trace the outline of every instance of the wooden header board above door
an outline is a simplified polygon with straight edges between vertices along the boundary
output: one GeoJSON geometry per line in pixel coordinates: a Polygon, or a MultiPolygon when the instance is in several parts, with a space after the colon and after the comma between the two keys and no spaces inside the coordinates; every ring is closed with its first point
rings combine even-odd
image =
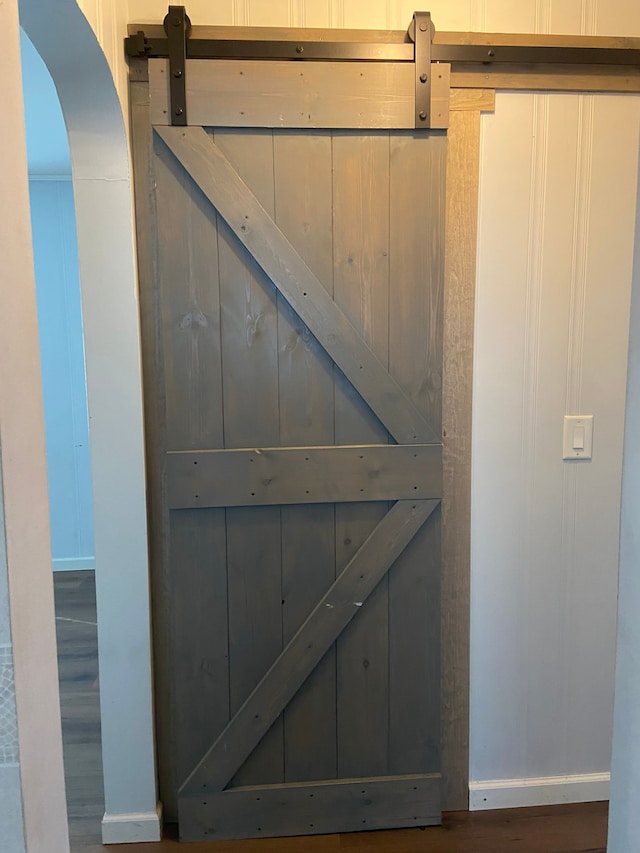
{"type": "MultiPolygon", "coordinates": [[[[239,127],[339,129],[415,129],[415,88],[413,63],[387,62],[300,62],[269,60],[186,60],[186,94],[189,123],[202,126],[239,127]]],[[[153,59],[149,61],[151,116],[153,125],[171,125],[169,60],[153,59]]],[[[431,127],[437,129],[448,128],[450,68],[449,64],[434,64],[431,93],[431,127]]]]}

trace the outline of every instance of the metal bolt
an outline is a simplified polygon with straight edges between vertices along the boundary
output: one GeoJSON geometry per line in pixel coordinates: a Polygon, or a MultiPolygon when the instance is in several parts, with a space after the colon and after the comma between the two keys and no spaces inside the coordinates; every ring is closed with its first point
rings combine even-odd
{"type": "Polygon", "coordinates": [[[426,121],[427,117],[427,116],[426,112],[423,111],[419,113],[419,116],[420,120],[425,121],[426,121]]]}
{"type": "Polygon", "coordinates": [[[303,53],[304,49],[305,48],[301,45],[298,45],[296,48],[297,53],[303,53]]]}
{"type": "Polygon", "coordinates": [[[490,57],[494,57],[495,55],[495,51],[492,49],[491,48],[488,52],[488,56],[490,57]]]}
{"type": "Polygon", "coordinates": [[[175,78],[179,78],[182,77],[182,70],[178,69],[174,71],[173,75],[175,78]]]}
{"type": "Polygon", "coordinates": [[[420,79],[419,77],[421,83],[426,83],[428,78],[427,74],[425,73],[424,73],[420,75],[420,79]]]}
{"type": "Polygon", "coordinates": [[[421,22],[423,23],[420,23],[420,27],[419,27],[421,32],[425,32],[427,29],[427,25],[425,22],[421,22]]]}
{"type": "Polygon", "coordinates": [[[172,20],[172,25],[175,27],[180,27],[182,24],[182,19],[179,17],[177,17],[172,20]]]}
{"type": "Polygon", "coordinates": [[[180,107],[179,107],[174,110],[176,116],[180,116],[184,113],[184,109],[180,107]]]}

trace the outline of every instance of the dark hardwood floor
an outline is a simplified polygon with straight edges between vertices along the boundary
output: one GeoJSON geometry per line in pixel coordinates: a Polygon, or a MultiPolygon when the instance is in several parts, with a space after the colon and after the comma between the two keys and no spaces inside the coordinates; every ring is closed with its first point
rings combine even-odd
{"type": "Polygon", "coordinates": [[[100,825],[104,810],[100,732],[97,627],[94,573],[90,570],[54,573],[55,608],[65,773],[70,834],[74,845],[98,842],[101,837],[100,825]]]}
{"type": "Polygon", "coordinates": [[[104,808],[100,746],[100,730],[95,591],[93,572],[56,572],[55,579],[56,615],[65,765],[71,846],[73,853],[182,853],[329,853],[333,851],[385,853],[606,853],[607,803],[600,803],[472,813],[456,812],[445,815],[442,827],[322,836],[225,842],[210,842],[179,845],[169,827],[163,842],[106,847],[100,844],[100,823],[104,808]]]}

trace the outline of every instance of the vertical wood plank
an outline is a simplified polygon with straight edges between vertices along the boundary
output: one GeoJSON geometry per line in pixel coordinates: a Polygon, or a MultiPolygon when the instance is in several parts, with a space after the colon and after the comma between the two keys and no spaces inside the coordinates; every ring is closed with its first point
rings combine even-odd
{"type": "MultiPolygon", "coordinates": [[[[337,679],[338,687],[338,778],[386,776],[388,763],[389,700],[388,582],[386,575],[380,582],[352,623],[345,629],[338,641],[337,679]]],[[[378,503],[365,505],[347,503],[336,508],[336,548],[340,567],[349,561],[387,511],[387,505],[378,503]]]]}
{"type": "MultiPolygon", "coordinates": [[[[391,139],[390,172],[390,279],[391,283],[389,359],[391,372],[423,413],[430,419],[437,434],[441,431],[442,326],[446,136],[399,134],[391,139]]],[[[390,695],[389,772],[426,772],[439,770],[440,692],[440,524],[438,511],[391,568],[389,579],[390,695]]]]}
{"type": "Polygon", "coordinates": [[[171,668],[168,664],[172,651],[170,602],[167,593],[169,578],[166,532],[168,528],[168,516],[162,499],[162,474],[165,428],[165,417],[162,388],[164,383],[159,299],[156,284],[157,252],[156,208],[153,187],[153,146],[149,112],[148,82],[130,82],[132,149],[136,218],[136,242],[138,271],[145,426],[145,449],[149,522],[149,556],[153,630],[154,682],[159,791],[167,819],[177,819],[177,789],[178,785],[173,747],[174,717],[173,689],[171,668]]]}
{"type": "MultiPolygon", "coordinates": [[[[227,557],[229,632],[230,702],[231,714],[235,713],[265,674],[282,650],[281,604],[281,563],[280,510],[276,507],[227,509],[227,557]]],[[[284,780],[283,747],[283,724],[281,715],[233,778],[231,786],[268,784],[284,780]]]]}
{"type": "MultiPolygon", "coordinates": [[[[276,446],[278,437],[278,368],[276,295],[274,287],[222,219],[218,216],[218,233],[220,265],[222,367],[224,402],[224,447],[276,446]]],[[[273,172],[273,143],[271,131],[231,131],[216,129],[215,142],[266,210],[272,215],[274,207],[273,172]]]]}
{"type": "Polygon", "coordinates": [[[203,510],[181,510],[170,513],[170,564],[172,576],[172,607],[174,614],[172,669],[174,674],[176,771],[179,785],[184,781],[199,761],[213,734],[221,732],[229,720],[229,683],[225,509],[203,510]]]}
{"type": "Polygon", "coordinates": [[[167,449],[182,450],[222,446],[223,428],[219,406],[222,394],[220,335],[220,299],[215,214],[181,167],[156,138],[154,166],[158,220],[158,271],[162,317],[167,449]]]}
{"type": "MultiPolygon", "coordinates": [[[[329,133],[274,132],[274,162],[276,178],[276,223],[329,293],[333,296],[331,146],[331,138],[329,133]]],[[[282,297],[278,301],[279,368],[281,439],[282,445],[334,443],[333,362],[282,297]]]]}
{"type": "MultiPolygon", "coordinates": [[[[158,230],[158,276],[161,304],[165,414],[166,420],[165,450],[223,446],[220,326],[220,298],[215,214],[185,174],[161,145],[156,145],[154,168],[158,230]]],[[[225,522],[223,511],[171,513],[168,520],[169,589],[172,617],[172,646],[171,667],[176,779],[179,786],[192,769],[206,743],[207,731],[222,729],[229,718],[227,613],[226,608],[225,522]]]]}
{"type": "MultiPolygon", "coordinates": [[[[275,289],[219,217],[218,228],[221,300],[221,323],[224,429],[224,447],[277,446],[279,434],[277,321],[275,289]]],[[[230,706],[232,714],[238,709],[278,655],[282,647],[282,604],[280,508],[275,507],[226,509],[229,613],[230,706]]],[[[273,141],[271,132],[215,130],[215,141],[268,212],[274,214],[273,165],[273,141]]],[[[234,778],[232,785],[261,784],[283,781],[283,726],[279,718],[234,778]]]]}
{"type": "MultiPolygon", "coordinates": [[[[388,365],[389,240],[388,223],[389,187],[389,135],[383,134],[366,136],[347,133],[335,134],[333,143],[334,237],[334,298],[366,340],[384,365],[388,365]]],[[[388,762],[389,687],[388,662],[388,581],[385,577],[337,643],[337,675],[338,775],[342,777],[383,775],[386,771],[388,762]]],[[[388,433],[336,369],[336,444],[388,442],[388,433]]],[[[348,562],[386,512],[387,504],[347,504],[336,505],[336,561],[338,569],[348,562]]]]}
{"type": "Polygon", "coordinates": [[[442,506],[442,740],[443,806],[444,810],[464,810],[468,809],[469,722],[470,572],[470,511],[472,376],[478,204],[480,136],[480,112],[452,113],[448,139],[446,199],[443,397],[443,456],[444,494],[442,506]]]}
{"type": "Polygon", "coordinates": [[[433,134],[426,136],[398,133],[391,138],[390,243],[390,279],[392,283],[390,322],[390,368],[393,376],[432,425],[437,436],[441,436],[442,342],[445,173],[447,136],[433,134]]]}
{"type": "Polygon", "coordinates": [[[389,574],[389,623],[390,689],[389,772],[394,775],[401,766],[408,772],[438,772],[440,768],[440,576],[441,551],[440,530],[441,513],[439,507],[395,563],[389,574]]]}
{"type": "MultiPolygon", "coordinates": [[[[389,135],[385,133],[367,136],[354,133],[335,133],[333,144],[334,230],[334,298],[383,364],[388,367],[389,348],[389,135]]],[[[336,414],[336,444],[359,442],[388,442],[388,433],[349,383],[337,371],[335,396],[336,414]]]]}
{"type": "MultiPolygon", "coordinates": [[[[284,643],[288,642],[318,601],[324,595],[334,579],[334,507],[330,504],[319,504],[314,506],[295,505],[282,507],[283,609],[284,643]]],[[[290,783],[334,778],[336,774],[336,674],[335,647],[331,647],[284,712],[285,734],[285,780],[290,783]]]]}
{"type": "MultiPolygon", "coordinates": [[[[331,294],[333,278],[331,152],[331,137],[328,133],[313,134],[275,132],[274,136],[275,218],[278,225],[331,294]]],[[[280,445],[285,446],[332,444],[334,439],[333,363],[284,299],[278,298],[280,445]]],[[[282,507],[283,635],[286,644],[335,579],[334,505],[300,506],[282,507]]],[[[287,782],[332,778],[336,772],[336,702],[335,651],[332,647],[285,711],[285,777],[287,782]]]]}

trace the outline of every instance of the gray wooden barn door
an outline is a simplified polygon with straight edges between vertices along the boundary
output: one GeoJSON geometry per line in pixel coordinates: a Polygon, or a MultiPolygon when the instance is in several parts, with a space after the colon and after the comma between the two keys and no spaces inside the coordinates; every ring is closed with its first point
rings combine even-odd
{"type": "Polygon", "coordinates": [[[158,662],[170,680],[173,727],[170,750],[178,794],[180,833],[182,840],[307,834],[439,823],[440,573],[442,270],[446,136],[421,132],[242,129],[156,126],[149,165],[155,221],[155,405],[162,424],[162,484],[169,585],[156,593],[165,597],[171,625],[166,659],[158,662]]]}

